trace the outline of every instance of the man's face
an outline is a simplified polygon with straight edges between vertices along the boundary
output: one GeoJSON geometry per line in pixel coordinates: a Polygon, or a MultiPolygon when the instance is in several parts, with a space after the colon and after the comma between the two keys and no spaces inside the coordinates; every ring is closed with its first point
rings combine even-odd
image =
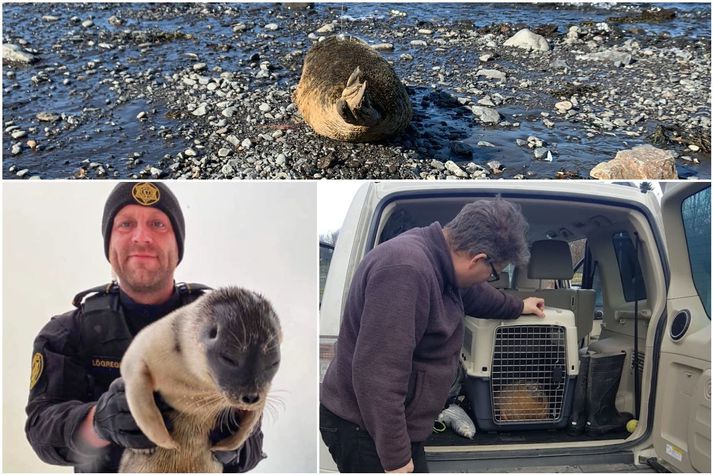
{"type": "Polygon", "coordinates": [[[505,266],[498,263],[491,263],[486,254],[481,253],[474,256],[465,252],[457,253],[454,259],[454,269],[458,288],[466,288],[482,282],[488,282],[493,274],[493,268],[499,273],[505,266]]]}
{"type": "Polygon", "coordinates": [[[178,251],[175,236],[168,216],[156,208],[134,205],[127,205],[118,212],[113,221],[109,249],[109,260],[121,286],[138,293],[148,293],[161,290],[173,282],[173,274],[178,262],[178,251]]]}

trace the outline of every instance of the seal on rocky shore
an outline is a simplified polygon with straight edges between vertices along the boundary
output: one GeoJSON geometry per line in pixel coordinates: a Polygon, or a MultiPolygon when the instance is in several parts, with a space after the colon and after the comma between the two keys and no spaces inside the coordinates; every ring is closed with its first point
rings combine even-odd
{"type": "Polygon", "coordinates": [[[259,294],[236,287],[229,287],[208,293],[194,302],[175,311],[139,332],[130,345],[121,362],[121,374],[124,379],[129,409],[143,433],[158,446],[155,450],[124,450],[119,472],[222,472],[223,466],[213,456],[212,451],[226,451],[238,449],[251,434],[261,417],[271,382],[279,366],[281,334],[279,321],[270,303],[259,294]],[[239,431],[212,446],[208,436],[218,420],[229,409],[239,417],[239,431]],[[176,412],[172,417],[173,431],[169,434],[154,399],[153,391],[157,391],[176,412]]]}
{"type": "Polygon", "coordinates": [[[349,142],[364,142],[379,141],[402,132],[410,122],[412,115],[412,106],[407,92],[391,65],[366,43],[354,37],[332,36],[316,44],[306,55],[301,78],[293,99],[304,119],[318,134],[337,140],[349,142]]]}

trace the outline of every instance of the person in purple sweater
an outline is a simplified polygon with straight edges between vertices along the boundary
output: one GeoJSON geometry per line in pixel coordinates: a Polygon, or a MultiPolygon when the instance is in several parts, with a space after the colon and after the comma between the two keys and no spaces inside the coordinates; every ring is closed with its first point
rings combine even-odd
{"type": "Polygon", "coordinates": [[[320,397],[320,433],[341,472],[427,472],[423,443],[431,432],[434,420],[443,408],[456,373],[464,334],[464,314],[483,318],[514,319],[524,313],[544,317],[544,300],[538,298],[516,299],[486,284],[498,279],[498,272],[509,263],[520,265],[530,260],[526,236],[528,226],[517,205],[499,198],[478,200],[465,206],[455,218],[443,228],[436,222],[427,227],[412,229],[372,249],[361,262],[353,278],[343,314],[335,355],[323,379],[320,397]]]}

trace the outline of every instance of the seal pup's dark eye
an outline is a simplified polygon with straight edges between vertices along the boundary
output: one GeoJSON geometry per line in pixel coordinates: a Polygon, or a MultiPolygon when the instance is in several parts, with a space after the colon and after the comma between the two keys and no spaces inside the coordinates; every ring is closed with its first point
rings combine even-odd
{"type": "Polygon", "coordinates": [[[210,339],[215,339],[217,336],[218,330],[217,325],[215,325],[210,328],[209,333],[208,335],[210,339]]]}

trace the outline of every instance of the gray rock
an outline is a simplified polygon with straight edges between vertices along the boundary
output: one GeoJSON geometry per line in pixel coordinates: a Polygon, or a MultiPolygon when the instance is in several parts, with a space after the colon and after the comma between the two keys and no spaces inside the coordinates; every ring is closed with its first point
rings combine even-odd
{"type": "Polygon", "coordinates": [[[11,154],[13,155],[17,155],[21,153],[22,149],[22,145],[18,143],[16,144],[14,144],[11,149],[11,154]]]}
{"type": "Polygon", "coordinates": [[[522,29],[509,39],[504,42],[504,46],[508,46],[517,47],[528,50],[545,51],[549,51],[550,47],[546,39],[542,36],[534,33],[527,29],[522,29]]]}
{"type": "Polygon", "coordinates": [[[377,51],[393,51],[395,46],[391,43],[378,43],[380,44],[376,44],[372,45],[372,48],[377,51]]]}
{"type": "Polygon", "coordinates": [[[82,27],[87,28],[94,26],[94,22],[90,19],[86,19],[88,20],[85,20],[81,23],[82,27]]]}
{"type": "Polygon", "coordinates": [[[19,139],[25,137],[27,134],[27,132],[20,130],[16,130],[11,133],[11,137],[14,139],[19,139]]]}
{"type": "Polygon", "coordinates": [[[473,106],[472,109],[473,112],[480,121],[487,124],[496,124],[500,121],[501,117],[497,110],[492,108],[479,106],[473,106]]]}
{"type": "Polygon", "coordinates": [[[224,117],[229,118],[233,117],[233,116],[237,110],[237,108],[235,107],[226,107],[221,113],[224,117]]]}
{"type": "Polygon", "coordinates": [[[636,180],[642,179],[653,180],[677,179],[678,177],[675,165],[675,155],[670,151],[659,149],[650,145],[641,145],[629,150],[619,151],[613,160],[600,163],[590,171],[590,176],[603,180],[619,179],[636,180]]]}
{"type": "Polygon", "coordinates": [[[200,63],[197,63],[193,64],[192,69],[195,71],[201,71],[205,69],[206,69],[207,66],[206,63],[198,62],[200,63]]]}
{"type": "Polygon", "coordinates": [[[225,164],[221,169],[221,173],[222,173],[227,176],[231,176],[235,174],[235,170],[233,168],[230,164],[225,164]]]}
{"type": "Polygon", "coordinates": [[[409,42],[411,46],[420,47],[426,47],[427,45],[426,41],[422,40],[413,40],[409,42]]]}
{"type": "Polygon", "coordinates": [[[56,16],[49,15],[45,15],[41,17],[43,21],[51,22],[55,22],[59,20],[60,18],[56,16]]]}
{"type": "Polygon", "coordinates": [[[450,160],[449,160],[445,162],[445,168],[454,175],[458,177],[462,177],[463,178],[468,177],[468,173],[466,172],[462,169],[454,162],[450,160]]]}
{"type": "Polygon", "coordinates": [[[192,112],[192,115],[197,116],[204,116],[207,112],[206,105],[207,104],[203,103],[192,112]]]}
{"type": "Polygon", "coordinates": [[[238,146],[240,142],[238,138],[234,135],[229,135],[226,137],[226,141],[230,143],[232,145],[236,147],[238,146]]]}
{"type": "Polygon", "coordinates": [[[271,31],[275,31],[279,29],[279,25],[275,23],[271,23],[264,25],[264,29],[271,31]]]}
{"type": "Polygon", "coordinates": [[[445,165],[441,161],[434,159],[432,159],[430,163],[431,167],[439,171],[441,171],[445,169],[445,165]]]}
{"type": "Polygon", "coordinates": [[[197,152],[191,148],[189,148],[184,151],[184,155],[188,156],[189,157],[193,157],[197,156],[197,152]]]}
{"type": "Polygon", "coordinates": [[[476,74],[477,77],[485,77],[486,79],[490,79],[502,81],[506,80],[506,73],[493,69],[479,69],[476,74]]]}
{"type": "Polygon", "coordinates": [[[534,136],[528,136],[527,141],[527,143],[528,147],[533,148],[537,148],[542,147],[545,143],[544,141],[534,136]]]}
{"type": "Polygon", "coordinates": [[[502,173],[502,172],[504,168],[500,162],[496,160],[493,160],[486,163],[486,164],[490,169],[492,173],[497,174],[502,173]]]}
{"type": "Polygon", "coordinates": [[[3,61],[12,62],[16,62],[25,64],[29,64],[38,60],[34,55],[29,53],[25,51],[17,45],[9,44],[2,44],[2,57],[3,61]]]}
{"type": "Polygon", "coordinates": [[[262,112],[268,112],[272,109],[270,105],[266,103],[261,103],[259,106],[259,110],[262,112]]]}
{"type": "Polygon", "coordinates": [[[539,147],[534,150],[534,153],[535,159],[542,159],[547,155],[548,151],[547,149],[543,147],[539,147]]]}
{"type": "Polygon", "coordinates": [[[517,145],[523,147],[521,146],[525,146],[529,143],[525,140],[521,139],[516,139],[516,143],[517,145]]]}
{"type": "Polygon", "coordinates": [[[150,170],[150,173],[153,178],[157,178],[161,176],[163,174],[163,170],[155,167],[150,167],[149,172],[150,170]]]}
{"type": "Polygon", "coordinates": [[[633,58],[631,54],[614,50],[613,48],[608,50],[576,56],[576,60],[595,61],[599,61],[615,63],[616,66],[623,66],[631,64],[633,62],[633,58]]]}
{"type": "Polygon", "coordinates": [[[25,176],[29,173],[29,169],[22,169],[16,173],[16,177],[17,176],[21,178],[25,176]]]}
{"type": "Polygon", "coordinates": [[[231,150],[227,148],[220,148],[218,151],[218,156],[223,158],[228,156],[231,152],[231,150]]]}
{"type": "Polygon", "coordinates": [[[246,138],[241,142],[241,146],[246,149],[250,149],[252,147],[252,143],[251,140],[246,138]]]}
{"type": "Polygon", "coordinates": [[[489,53],[485,53],[485,54],[480,55],[479,60],[481,62],[487,62],[493,59],[494,55],[489,53]]]}
{"type": "Polygon", "coordinates": [[[557,102],[555,105],[555,107],[559,113],[565,113],[573,108],[573,103],[567,100],[566,100],[565,101],[557,102]]]}
{"type": "Polygon", "coordinates": [[[137,114],[136,118],[139,120],[143,120],[146,119],[147,115],[148,114],[144,111],[143,111],[138,114],[137,114]]]}
{"type": "Polygon", "coordinates": [[[282,154],[278,154],[275,160],[276,165],[279,166],[285,166],[286,162],[286,157],[285,155],[281,153],[282,154]]]}
{"type": "Polygon", "coordinates": [[[478,104],[482,106],[491,107],[495,107],[495,104],[490,97],[491,96],[487,96],[477,101],[478,104]]]}
{"type": "Polygon", "coordinates": [[[335,27],[334,23],[328,23],[316,30],[316,33],[321,34],[328,34],[334,32],[335,28],[335,27]]]}

